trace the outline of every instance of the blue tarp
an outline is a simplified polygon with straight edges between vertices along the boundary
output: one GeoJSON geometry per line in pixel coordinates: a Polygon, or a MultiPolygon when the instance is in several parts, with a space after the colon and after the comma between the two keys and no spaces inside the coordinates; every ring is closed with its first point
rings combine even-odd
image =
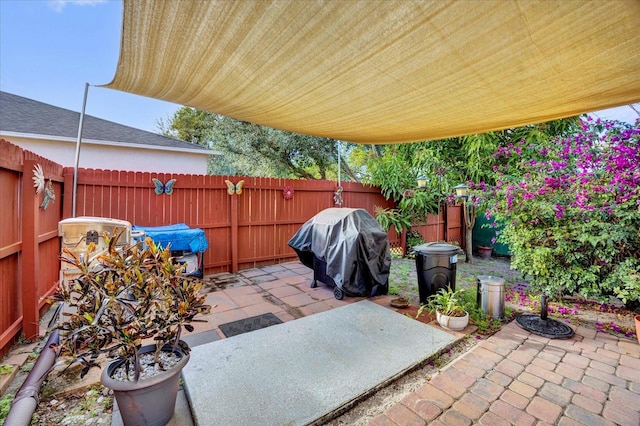
{"type": "Polygon", "coordinates": [[[156,243],[164,247],[169,246],[172,251],[189,251],[195,253],[203,253],[208,247],[208,243],[204,231],[198,228],[191,228],[183,223],[154,227],[132,226],[133,231],[142,231],[156,243]]]}

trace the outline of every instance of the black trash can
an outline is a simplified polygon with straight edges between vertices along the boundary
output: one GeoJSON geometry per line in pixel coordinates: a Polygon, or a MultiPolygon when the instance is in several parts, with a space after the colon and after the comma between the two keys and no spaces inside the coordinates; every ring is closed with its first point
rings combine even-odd
{"type": "Polygon", "coordinates": [[[456,272],[457,258],[459,247],[445,243],[428,243],[414,247],[416,263],[416,268],[418,276],[419,297],[421,305],[427,303],[428,297],[437,293],[440,289],[449,287],[455,291],[456,272]]]}

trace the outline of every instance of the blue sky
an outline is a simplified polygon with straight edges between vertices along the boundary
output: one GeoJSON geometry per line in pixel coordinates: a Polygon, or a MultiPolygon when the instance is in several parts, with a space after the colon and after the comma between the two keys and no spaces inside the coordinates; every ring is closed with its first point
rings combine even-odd
{"type": "MultiPolygon", "coordinates": [[[[95,85],[108,84],[114,76],[118,58],[122,17],[122,2],[115,0],[53,0],[0,0],[0,90],[76,111],[81,111],[85,82],[95,85]]],[[[99,87],[90,87],[85,113],[101,118],[145,130],[157,132],[156,119],[170,117],[180,106],[161,101],[99,87]]],[[[628,106],[596,114],[602,118],[617,119],[633,123],[638,115],[628,106]]]]}
{"type": "MultiPolygon", "coordinates": [[[[122,15],[122,2],[114,0],[104,1],[91,1],[0,0],[0,90],[76,111],[81,111],[85,84],[98,85],[109,83],[114,78],[119,52],[122,15]]],[[[173,114],[180,106],[175,104],[99,87],[90,87],[86,107],[86,113],[94,116],[145,130],[156,132],[156,120],[173,114]]]]}

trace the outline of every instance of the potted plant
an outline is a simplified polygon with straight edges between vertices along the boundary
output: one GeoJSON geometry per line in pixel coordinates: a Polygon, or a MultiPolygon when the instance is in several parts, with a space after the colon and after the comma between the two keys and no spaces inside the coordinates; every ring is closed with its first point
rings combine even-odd
{"type": "Polygon", "coordinates": [[[60,333],[59,352],[63,363],[68,365],[79,363],[82,367],[81,376],[93,367],[99,367],[106,357],[114,359],[103,371],[101,378],[102,383],[113,390],[125,425],[142,424],[165,425],[173,415],[181,370],[189,360],[189,346],[179,339],[183,328],[192,332],[196,315],[209,313],[212,306],[205,304],[205,295],[200,294],[201,282],[183,273],[184,266],[174,263],[168,248],[161,249],[149,237],[142,243],[115,246],[123,231],[116,230],[112,235],[104,235],[108,248],[98,254],[94,243],[89,244],[85,255],[78,257],[65,248],[60,260],[70,264],[80,272],[76,278],[60,282],[58,290],[53,299],[60,302],[56,315],[55,327],[60,333]],[[143,347],[145,340],[153,343],[143,347]]]}
{"type": "Polygon", "coordinates": [[[456,331],[464,329],[469,324],[469,313],[463,308],[461,297],[464,291],[463,289],[453,290],[449,287],[445,288],[441,288],[436,294],[429,296],[427,303],[421,306],[421,309],[427,309],[432,312],[436,312],[436,318],[439,324],[444,328],[456,331]]]}
{"type": "Polygon", "coordinates": [[[488,259],[491,258],[493,247],[489,246],[484,246],[480,245],[476,247],[480,258],[484,259],[488,259]]]}

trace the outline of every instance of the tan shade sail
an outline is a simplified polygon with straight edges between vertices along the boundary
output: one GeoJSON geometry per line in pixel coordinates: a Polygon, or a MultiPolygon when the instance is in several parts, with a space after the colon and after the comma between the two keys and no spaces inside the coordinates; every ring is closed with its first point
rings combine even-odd
{"type": "Polygon", "coordinates": [[[125,0],[121,51],[115,78],[106,87],[181,104],[284,130],[362,143],[388,143],[435,139],[477,133],[551,120],[640,101],[640,0],[551,1],[475,0],[471,1],[313,0],[221,0],[217,1],[125,0]]]}

